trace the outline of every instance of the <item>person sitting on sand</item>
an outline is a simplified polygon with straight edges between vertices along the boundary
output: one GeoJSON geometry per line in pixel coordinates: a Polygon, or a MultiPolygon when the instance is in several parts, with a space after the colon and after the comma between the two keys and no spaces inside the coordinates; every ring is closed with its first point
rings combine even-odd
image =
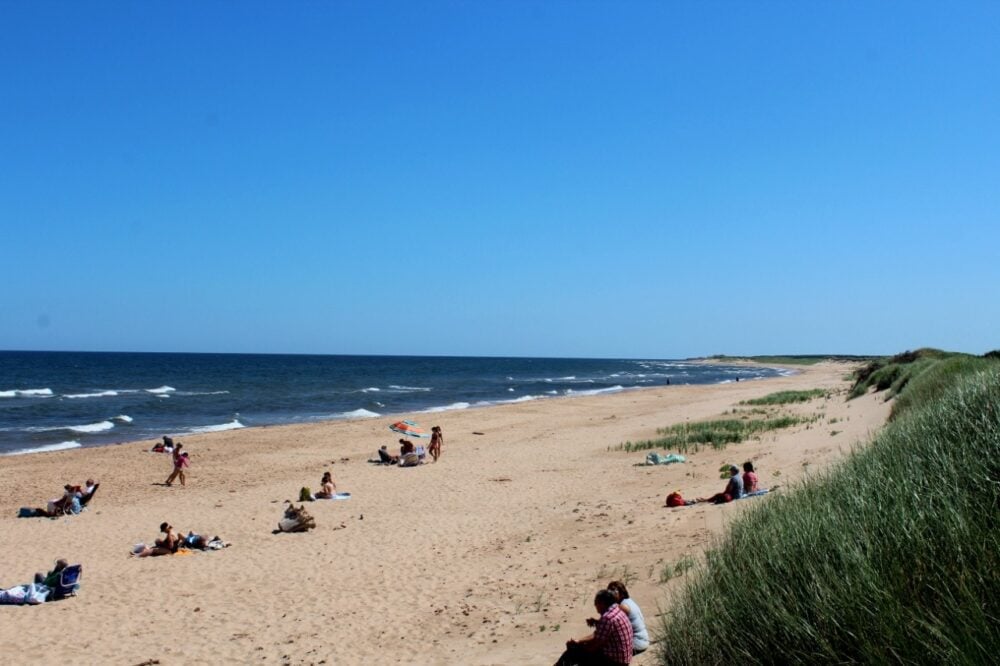
{"type": "Polygon", "coordinates": [[[152,452],[163,453],[172,453],[174,449],[173,439],[168,436],[163,436],[163,441],[155,443],[151,450],[152,452]]]}
{"type": "Polygon", "coordinates": [[[182,451],[183,445],[178,442],[173,451],[173,456],[174,470],[165,482],[165,486],[172,486],[174,479],[179,477],[182,487],[186,485],[184,469],[189,466],[189,461],[188,454],[182,451]]]}
{"type": "Polygon", "coordinates": [[[404,456],[415,451],[415,445],[410,441],[402,438],[399,440],[400,448],[400,457],[404,456]]]}
{"type": "Polygon", "coordinates": [[[566,650],[556,662],[556,666],[626,666],[631,663],[633,652],[633,633],[632,626],[627,615],[618,605],[612,592],[604,588],[597,593],[594,600],[595,607],[600,617],[595,620],[588,617],[588,624],[596,628],[592,634],[580,640],[570,639],[566,644],[566,650]]]}
{"type": "Polygon", "coordinates": [[[751,461],[747,461],[743,463],[743,468],[744,472],[742,476],[744,494],[750,494],[758,491],[758,478],[751,461]]]}
{"type": "Polygon", "coordinates": [[[637,654],[646,650],[649,646],[649,636],[645,625],[643,613],[636,602],[631,598],[625,585],[619,581],[611,581],[606,588],[614,595],[619,606],[626,614],[633,629],[633,653],[637,654]]]}
{"type": "Polygon", "coordinates": [[[431,441],[429,445],[429,453],[436,463],[441,454],[441,447],[443,443],[443,435],[440,426],[432,426],[432,434],[431,441]]]}
{"type": "Polygon", "coordinates": [[[708,502],[718,504],[730,502],[744,497],[743,485],[743,481],[739,474],[740,470],[737,466],[733,465],[730,468],[730,478],[724,491],[708,498],[698,498],[697,502],[708,502]]]}
{"type": "Polygon", "coordinates": [[[78,514],[82,511],[81,498],[83,494],[81,486],[73,486],[68,484],[64,486],[64,494],[58,504],[58,508],[62,513],[71,514],[78,514]]]}
{"type": "Polygon", "coordinates": [[[383,464],[392,465],[398,463],[399,457],[389,454],[387,449],[387,445],[382,445],[378,452],[380,462],[383,464]]]}
{"type": "Polygon", "coordinates": [[[336,494],[336,487],[334,483],[330,472],[324,472],[321,482],[321,490],[315,494],[315,499],[333,499],[336,494]]]}
{"type": "Polygon", "coordinates": [[[54,569],[46,574],[37,573],[34,580],[36,584],[42,584],[49,588],[55,588],[58,586],[63,570],[68,567],[68,562],[64,559],[60,559],[55,562],[54,569]]]}
{"type": "Polygon", "coordinates": [[[176,553],[180,545],[180,537],[174,532],[174,528],[167,521],[160,524],[160,530],[165,536],[161,539],[157,539],[152,547],[147,546],[135,554],[139,557],[144,557],[168,555],[176,553]]]}

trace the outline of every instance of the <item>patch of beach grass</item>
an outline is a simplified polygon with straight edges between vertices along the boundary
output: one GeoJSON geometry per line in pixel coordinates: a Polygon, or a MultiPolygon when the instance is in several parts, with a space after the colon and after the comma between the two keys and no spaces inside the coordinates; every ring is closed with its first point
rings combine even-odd
{"type": "Polygon", "coordinates": [[[753,405],[780,405],[807,402],[820,397],[829,397],[829,392],[822,389],[811,389],[809,390],[794,390],[775,392],[762,397],[742,401],[738,404],[753,405]]]}
{"type": "Polygon", "coordinates": [[[693,557],[686,555],[676,562],[665,564],[661,569],[659,579],[660,584],[664,584],[677,577],[685,575],[689,571],[696,566],[696,562],[693,557]]]}
{"type": "Polygon", "coordinates": [[[619,449],[628,452],[657,449],[676,451],[682,453],[697,452],[703,447],[721,450],[731,444],[740,443],[769,431],[784,429],[817,420],[816,416],[777,415],[760,418],[721,419],[701,422],[677,424],[664,428],[657,429],[658,438],[633,442],[628,441],[620,445],[619,449]]]}

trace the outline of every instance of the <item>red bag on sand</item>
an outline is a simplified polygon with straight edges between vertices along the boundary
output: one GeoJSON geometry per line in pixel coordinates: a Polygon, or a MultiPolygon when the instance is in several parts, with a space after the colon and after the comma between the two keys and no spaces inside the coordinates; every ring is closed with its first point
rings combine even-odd
{"type": "Polygon", "coordinates": [[[666,507],[676,507],[685,506],[685,501],[678,490],[669,494],[666,498],[666,507]]]}

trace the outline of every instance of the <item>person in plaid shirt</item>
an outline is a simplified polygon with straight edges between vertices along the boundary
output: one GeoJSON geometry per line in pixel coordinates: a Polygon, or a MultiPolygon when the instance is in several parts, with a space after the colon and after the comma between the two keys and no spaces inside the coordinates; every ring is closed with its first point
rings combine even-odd
{"type": "Polygon", "coordinates": [[[595,595],[594,604],[601,618],[596,620],[588,618],[587,624],[595,627],[594,634],[579,640],[569,640],[566,644],[567,649],[556,663],[556,666],[627,666],[631,662],[633,651],[633,630],[627,615],[619,607],[613,594],[604,588],[595,595]]]}

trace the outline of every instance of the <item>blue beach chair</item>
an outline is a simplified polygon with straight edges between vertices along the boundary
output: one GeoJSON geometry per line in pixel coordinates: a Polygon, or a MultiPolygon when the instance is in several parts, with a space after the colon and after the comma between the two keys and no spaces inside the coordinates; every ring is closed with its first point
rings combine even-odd
{"type": "Polygon", "coordinates": [[[71,596],[75,596],[80,587],[82,575],[82,565],[77,564],[66,567],[61,573],[59,580],[51,593],[50,598],[56,600],[71,596]]]}

